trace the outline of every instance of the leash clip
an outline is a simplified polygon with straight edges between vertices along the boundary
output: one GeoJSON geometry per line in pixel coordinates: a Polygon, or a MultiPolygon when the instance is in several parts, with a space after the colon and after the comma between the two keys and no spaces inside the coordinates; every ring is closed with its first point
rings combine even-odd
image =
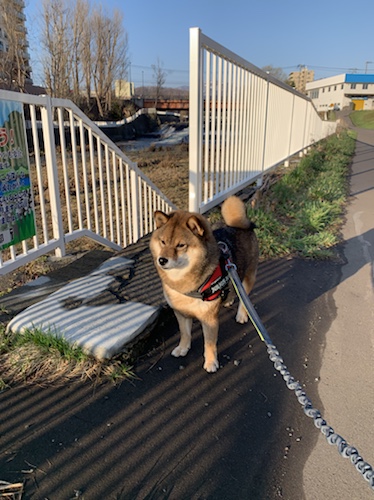
{"type": "Polygon", "coordinates": [[[222,253],[225,260],[225,269],[228,273],[229,271],[230,270],[237,270],[237,266],[231,261],[231,253],[227,245],[224,241],[220,241],[219,240],[218,245],[222,253]]]}
{"type": "Polygon", "coordinates": [[[218,245],[221,251],[226,258],[226,256],[229,257],[230,255],[230,251],[227,245],[224,241],[220,241],[219,240],[218,245]]]}
{"type": "Polygon", "coordinates": [[[228,273],[231,270],[237,270],[237,267],[228,257],[225,262],[225,268],[228,273]]]}

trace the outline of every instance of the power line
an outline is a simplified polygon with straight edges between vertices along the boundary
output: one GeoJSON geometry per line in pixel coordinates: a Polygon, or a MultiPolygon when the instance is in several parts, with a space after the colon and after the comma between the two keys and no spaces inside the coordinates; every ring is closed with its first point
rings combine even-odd
{"type": "MultiPolygon", "coordinates": [[[[343,67],[329,67],[313,65],[305,64],[305,67],[316,70],[327,71],[336,71],[353,72],[351,71],[359,72],[363,72],[366,70],[363,68],[343,67]]],[[[284,70],[296,68],[300,65],[296,65],[292,66],[282,67],[283,71],[284,70]]]]}
{"type": "MultiPolygon", "coordinates": [[[[172,68],[174,69],[167,68],[163,68],[162,66],[162,70],[167,72],[174,73],[181,73],[188,74],[189,72],[189,70],[178,69],[172,68]]],[[[131,63],[131,67],[139,69],[145,69],[153,71],[153,67],[151,66],[138,65],[134,64],[131,63]]]]}

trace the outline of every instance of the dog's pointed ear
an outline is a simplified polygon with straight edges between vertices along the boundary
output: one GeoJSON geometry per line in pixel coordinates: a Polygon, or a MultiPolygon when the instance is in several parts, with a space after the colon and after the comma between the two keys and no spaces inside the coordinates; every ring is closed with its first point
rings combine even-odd
{"type": "Polygon", "coordinates": [[[170,217],[170,216],[161,211],[155,211],[154,214],[154,219],[156,226],[157,229],[161,227],[165,224],[166,224],[170,217]]]}
{"type": "Polygon", "coordinates": [[[187,224],[188,228],[192,231],[192,233],[201,237],[203,236],[205,232],[205,228],[202,220],[200,220],[197,216],[193,215],[188,219],[187,224]]]}

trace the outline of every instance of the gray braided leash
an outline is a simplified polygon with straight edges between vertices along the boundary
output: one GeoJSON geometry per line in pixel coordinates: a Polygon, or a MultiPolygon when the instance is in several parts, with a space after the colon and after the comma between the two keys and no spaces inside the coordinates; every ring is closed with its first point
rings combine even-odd
{"type": "Polygon", "coordinates": [[[339,452],[344,458],[349,458],[355,467],[369,483],[372,490],[374,491],[374,470],[372,466],[363,459],[356,448],[349,445],[343,437],[336,433],[332,427],[323,419],[319,410],[313,407],[312,403],[302,388],[301,384],[292,377],[281,357],[279,352],[271,340],[269,335],[244,289],[240,279],[237,273],[236,266],[228,258],[226,261],[226,268],[238,296],[246,310],[250,319],[261,339],[266,345],[269,358],[273,363],[276,370],[279,371],[285,381],[288,388],[294,392],[306,415],[313,419],[315,425],[326,438],[328,443],[332,445],[336,445],[339,452]]]}

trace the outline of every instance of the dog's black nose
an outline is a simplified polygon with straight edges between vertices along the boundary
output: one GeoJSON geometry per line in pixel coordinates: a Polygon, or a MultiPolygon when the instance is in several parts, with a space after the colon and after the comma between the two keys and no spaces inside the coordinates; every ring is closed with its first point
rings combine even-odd
{"type": "Polygon", "coordinates": [[[161,267],[165,266],[168,262],[168,259],[164,257],[159,257],[158,261],[161,267]]]}

